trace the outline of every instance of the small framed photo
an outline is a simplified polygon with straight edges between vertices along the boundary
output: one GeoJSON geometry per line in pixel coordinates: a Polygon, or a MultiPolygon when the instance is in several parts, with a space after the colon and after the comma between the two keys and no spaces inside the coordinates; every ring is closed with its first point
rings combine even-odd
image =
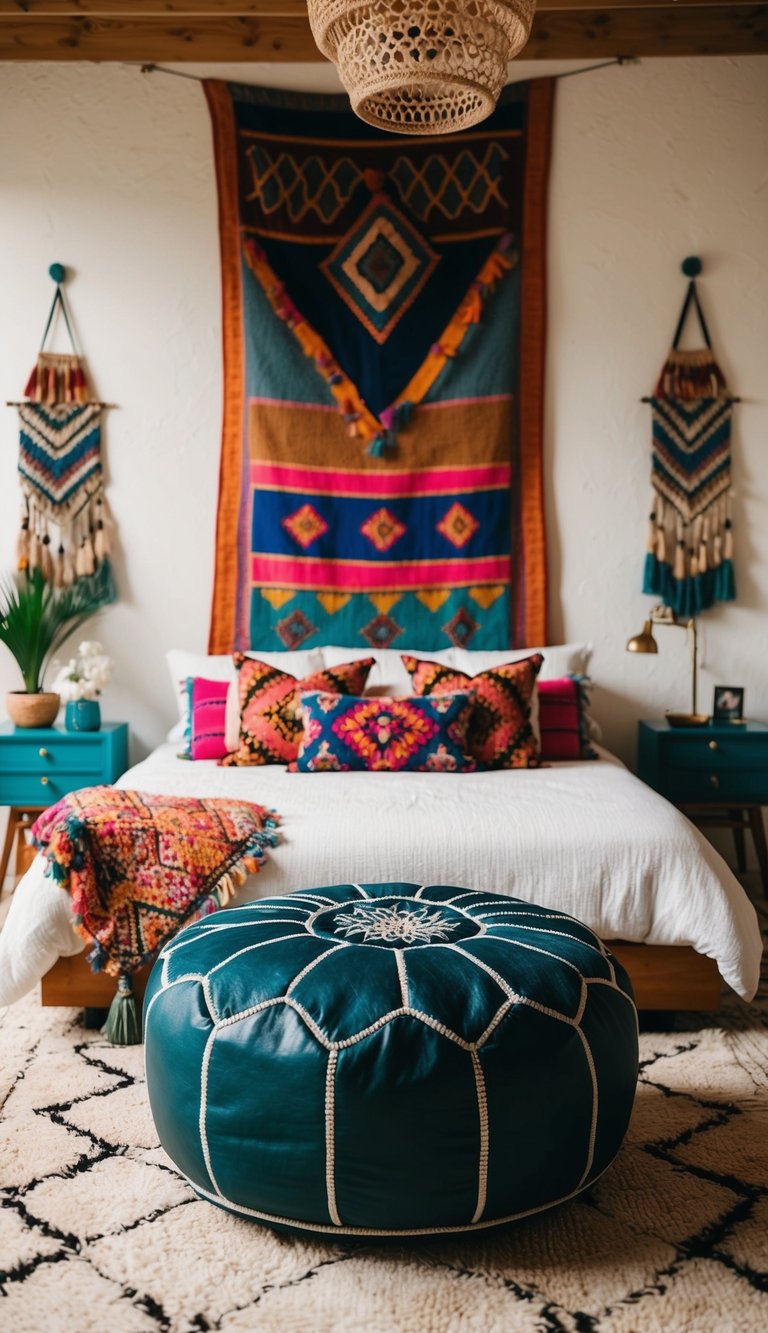
{"type": "Polygon", "coordinates": [[[743,719],[744,687],[716,685],[714,689],[713,722],[738,722],[743,719]]]}

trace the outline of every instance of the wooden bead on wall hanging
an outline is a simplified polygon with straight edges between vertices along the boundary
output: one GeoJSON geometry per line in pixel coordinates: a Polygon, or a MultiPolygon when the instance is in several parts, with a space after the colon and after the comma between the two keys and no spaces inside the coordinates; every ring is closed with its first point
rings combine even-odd
{"type": "Polygon", "coordinates": [[[38,356],[24,391],[27,400],[9,405],[17,407],[20,421],[19,475],[22,494],[22,514],[17,546],[18,570],[38,570],[56,586],[70,586],[82,579],[92,580],[104,603],[114,600],[115,590],[110,566],[109,517],[105,496],[101,458],[101,415],[105,405],[91,397],[82,357],[78,350],[63,289],[67,270],[56,262],[48,270],[56,288],[38,356]],[[72,349],[70,353],[56,353],[44,350],[58,311],[62,315],[72,349]]]}
{"type": "Polygon", "coordinates": [[[691,617],[718,602],[735,600],[731,498],[731,423],[733,399],[715,359],[695,280],[703,268],[697,256],[684,259],[681,268],[689,283],[671,349],[663,367],[653,396],[647,399],[652,409],[652,496],[643,591],[655,596],[681,616],[691,617]],[[705,346],[691,351],[678,348],[688,314],[694,308],[705,346]]]}

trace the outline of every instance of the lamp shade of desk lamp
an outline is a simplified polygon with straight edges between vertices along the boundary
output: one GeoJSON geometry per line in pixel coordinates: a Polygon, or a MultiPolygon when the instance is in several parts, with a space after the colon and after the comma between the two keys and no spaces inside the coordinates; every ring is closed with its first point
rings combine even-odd
{"type": "Polygon", "coordinates": [[[687,713],[667,711],[665,715],[669,724],[673,726],[703,726],[709,722],[709,716],[697,713],[697,633],[695,620],[691,619],[685,624],[666,616],[656,615],[645,621],[641,632],[628,640],[626,647],[627,651],[638,654],[658,654],[658,645],[652,631],[653,624],[681,628],[691,632],[691,711],[687,713]]]}

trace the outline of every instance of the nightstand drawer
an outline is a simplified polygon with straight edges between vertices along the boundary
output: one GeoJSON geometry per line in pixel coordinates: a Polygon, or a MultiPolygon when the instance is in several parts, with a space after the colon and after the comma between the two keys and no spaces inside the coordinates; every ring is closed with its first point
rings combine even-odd
{"type": "Polygon", "coordinates": [[[764,767],[735,769],[724,766],[718,767],[710,763],[697,768],[665,767],[654,784],[658,791],[668,799],[677,804],[693,803],[734,804],[764,803],[768,798],[768,777],[764,767]]]}
{"type": "Polygon", "coordinates": [[[92,773],[56,771],[49,774],[9,773],[4,770],[0,774],[0,805],[17,806],[46,806],[54,804],[64,795],[81,787],[101,784],[104,780],[98,771],[92,773]]]}
{"type": "Polygon", "coordinates": [[[676,735],[661,738],[659,755],[660,767],[664,769],[698,769],[719,774],[729,770],[761,770],[768,775],[768,738],[759,736],[709,737],[705,734],[694,736],[676,735]]]}
{"type": "Polygon", "coordinates": [[[102,772],[105,764],[105,748],[98,733],[94,733],[92,738],[79,734],[74,742],[55,734],[48,743],[15,736],[5,743],[0,761],[2,776],[13,774],[22,776],[26,774],[85,773],[98,774],[102,772]]]}

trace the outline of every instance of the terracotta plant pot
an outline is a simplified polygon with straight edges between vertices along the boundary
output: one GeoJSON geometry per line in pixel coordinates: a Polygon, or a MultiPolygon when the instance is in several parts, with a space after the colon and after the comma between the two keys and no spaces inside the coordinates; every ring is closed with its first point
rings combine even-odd
{"type": "Polygon", "coordinates": [[[6,694],[6,709],[11,720],[18,728],[46,728],[53,724],[60,706],[60,696],[53,692],[43,692],[11,691],[6,694]]]}

